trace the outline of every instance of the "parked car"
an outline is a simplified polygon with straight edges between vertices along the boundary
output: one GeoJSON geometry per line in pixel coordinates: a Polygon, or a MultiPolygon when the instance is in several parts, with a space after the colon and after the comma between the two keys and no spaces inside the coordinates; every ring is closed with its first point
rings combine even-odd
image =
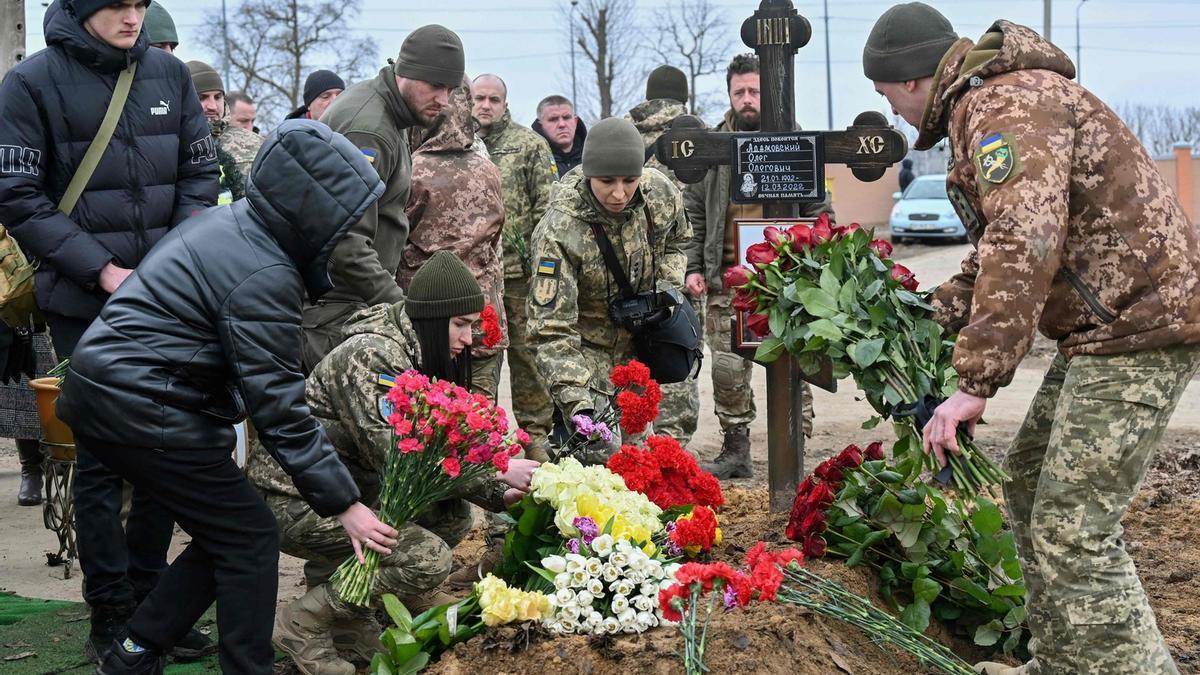
{"type": "Polygon", "coordinates": [[[890,215],[889,224],[893,243],[902,243],[908,239],[952,239],[966,242],[967,236],[966,231],[947,195],[945,174],[921,176],[912,181],[903,193],[894,193],[893,198],[897,201],[890,215]]]}

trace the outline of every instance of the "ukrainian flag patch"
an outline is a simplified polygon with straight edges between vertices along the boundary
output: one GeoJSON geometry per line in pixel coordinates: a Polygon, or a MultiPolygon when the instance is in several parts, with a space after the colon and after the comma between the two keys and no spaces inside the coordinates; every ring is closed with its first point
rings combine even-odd
{"type": "Polygon", "coordinates": [[[559,260],[551,258],[541,258],[536,268],[536,275],[541,276],[554,277],[558,275],[559,260]]]}
{"type": "Polygon", "coordinates": [[[1004,143],[1003,134],[995,134],[980,141],[980,153],[988,153],[1001,147],[1004,143]]]}
{"type": "Polygon", "coordinates": [[[378,151],[374,149],[368,148],[361,148],[360,150],[362,154],[367,160],[369,163],[373,164],[377,157],[378,151]]]}
{"type": "Polygon", "coordinates": [[[384,387],[391,388],[395,385],[396,376],[384,373],[377,374],[377,384],[384,387]]]}

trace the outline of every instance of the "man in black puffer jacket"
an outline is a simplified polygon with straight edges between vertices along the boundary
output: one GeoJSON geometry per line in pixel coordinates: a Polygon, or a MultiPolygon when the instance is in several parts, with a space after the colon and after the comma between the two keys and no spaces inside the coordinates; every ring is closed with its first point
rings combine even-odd
{"type": "Polygon", "coordinates": [[[270,674],[274,653],[270,643],[277,587],[278,531],[270,510],[233,461],[234,425],[249,414],[262,444],[286,470],[305,499],[321,516],[338,516],[359,551],[361,541],[382,553],[397,534],[361,504],[355,483],[305,403],[301,359],[301,309],[305,294],[313,301],[329,289],[328,257],[340,238],[384,192],[384,184],[356,146],[320,123],[297,119],[283,123],[263,145],[252,167],[245,199],[204,212],[167,234],[104,307],[75,350],[58,404],[58,415],[74,429],[77,445],[154,498],[193,538],[129,622],[129,639],[110,647],[99,672],[154,672],[156,661],[216,599],[222,672],[270,674]]]}
{"type": "MultiPolygon", "coordinates": [[[[148,37],[140,31],[146,0],[55,0],[47,9],[43,24],[47,48],[29,57],[8,72],[0,86],[0,218],[28,256],[40,261],[35,284],[38,305],[47,322],[58,359],[70,357],[78,340],[110,295],[170,227],[217,202],[217,164],[209,129],[186,67],[167,53],[148,48],[148,37]],[[138,69],[111,140],[70,216],[64,215],[57,207],[104,118],[118,75],[132,61],[138,69]]],[[[164,512],[135,490],[126,529],[121,528],[122,481],[83,451],[79,451],[74,488],[80,563],[86,579],[85,598],[92,609],[92,627],[84,652],[94,661],[121,629],[137,602],[152,589],[165,565],[173,526],[164,512]]],[[[212,649],[211,641],[195,631],[177,645],[176,655],[196,657],[212,649]]]]}

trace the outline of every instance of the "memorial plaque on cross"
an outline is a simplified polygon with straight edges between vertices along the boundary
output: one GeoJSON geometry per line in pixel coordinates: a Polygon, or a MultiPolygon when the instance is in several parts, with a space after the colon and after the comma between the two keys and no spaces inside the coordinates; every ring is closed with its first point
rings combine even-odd
{"type": "MultiPolygon", "coordinates": [[[[708,132],[702,120],[693,116],[680,116],[656,142],[655,155],[685,183],[700,182],[709,170],[721,165],[731,165],[730,197],[735,201],[762,203],[765,218],[798,218],[798,203],[825,199],[825,165],[832,163],[846,164],[860,181],[875,181],[907,154],[907,140],[876,110],[859,114],[850,127],[840,131],[797,131],[794,108],[794,56],[811,39],[811,24],[795,10],[791,0],[762,0],[757,11],[741,25],[741,39],[760,57],[760,132],[708,132]]],[[[768,474],[771,511],[784,513],[791,506],[803,469],[804,446],[800,379],[806,379],[832,392],[836,387],[829,369],[807,379],[793,359],[781,358],[767,365],[768,474]]]]}

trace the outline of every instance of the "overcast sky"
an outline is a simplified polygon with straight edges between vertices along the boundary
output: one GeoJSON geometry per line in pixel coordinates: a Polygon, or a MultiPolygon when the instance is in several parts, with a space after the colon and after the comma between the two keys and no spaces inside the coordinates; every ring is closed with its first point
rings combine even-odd
{"type": "MultiPolygon", "coordinates": [[[[561,8],[570,4],[553,0],[512,0],[509,4],[469,0],[421,4],[446,6],[440,9],[409,9],[387,0],[363,0],[363,13],[350,23],[357,32],[373,36],[380,45],[379,62],[397,53],[403,39],[414,27],[437,22],[457,31],[464,40],[468,73],[496,72],[509,84],[509,103],[515,117],[526,125],[532,121],[537,100],[552,92],[570,96],[571,82],[567,27],[561,8]]],[[[1200,59],[1200,0],[1086,0],[1081,9],[1082,82],[1112,106],[1131,101],[1177,105],[1200,105],[1196,78],[1200,59]]],[[[887,0],[829,0],[829,34],[833,90],[833,128],[846,127],[861,110],[889,111],[861,72],[862,46],[875,19],[894,2],[887,0]]],[[[804,129],[826,128],[826,88],[823,7],[819,0],[794,0],[799,12],[813,22],[814,36],[796,57],[797,116],[804,129]]],[[[996,19],[1001,18],[1043,29],[1043,0],[934,0],[930,3],[946,14],[961,35],[976,38],[996,19]]],[[[176,54],[183,59],[215,60],[214,46],[197,44],[194,37],[206,13],[220,8],[220,0],[164,0],[164,5],[174,17],[182,42],[176,54]]],[[[1080,0],[1054,0],[1052,40],[1075,59],[1075,15],[1080,0]]],[[[758,3],[713,0],[725,18],[732,48],[726,56],[747,50],[737,37],[741,21],[754,11],[758,3]]],[[[27,0],[29,52],[44,46],[41,28],[44,7],[36,0],[27,0]]],[[[668,0],[637,0],[638,16],[649,27],[668,0]]],[[[703,78],[699,91],[720,92],[724,88],[723,74],[703,78]]],[[[630,55],[632,60],[652,67],[653,53],[644,41],[640,53],[630,55]]],[[[584,59],[578,55],[576,64],[581,91],[588,83],[584,59]]]]}

